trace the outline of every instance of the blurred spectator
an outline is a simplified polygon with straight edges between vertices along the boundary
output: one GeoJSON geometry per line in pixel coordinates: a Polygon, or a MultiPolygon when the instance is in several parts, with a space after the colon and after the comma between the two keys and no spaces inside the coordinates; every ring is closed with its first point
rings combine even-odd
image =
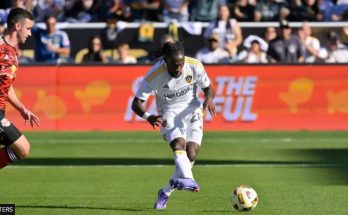
{"type": "Polygon", "coordinates": [[[138,22],[146,20],[147,21],[159,21],[159,16],[158,16],[160,12],[161,0],[127,0],[128,4],[130,8],[131,17],[133,21],[138,22]]]}
{"type": "Polygon", "coordinates": [[[332,12],[331,19],[333,21],[348,21],[348,0],[337,0],[336,5],[332,8],[332,12]]]}
{"type": "Polygon", "coordinates": [[[6,23],[2,21],[0,21],[0,36],[2,36],[6,29],[5,25],[6,23]]]}
{"type": "Polygon", "coordinates": [[[31,2],[31,0],[13,0],[11,1],[12,3],[11,7],[14,8],[20,7],[21,8],[26,8],[26,4],[31,2]]]}
{"type": "Polygon", "coordinates": [[[348,45],[348,26],[346,26],[342,28],[343,34],[345,38],[345,41],[342,42],[346,45],[348,45]]]}
{"type": "Polygon", "coordinates": [[[75,11],[75,5],[77,1],[78,0],[65,0],[64,4],[62,6],[62,10],[60,12],[57,16],[57,20],[60,22],[67,22],[69,17],[71,17],[75,16],[76,12],[75,11]]]}
{"type": "Polygon", "coordinates": [[[268,44],[261,38],[255,35],[250,35],[244,40],[243,44],[246,49],[248,50],[244,50],[238,54],[238,60],[239,62],[250,63],[268,63],[266,52],[268,48],[268,44]]]}
{"type": "Polygon", "coordinates": [[[242,32],[239,24],[237,20],[233,18],[231,19],[229,18],[230,16],[229,8],[225,5],[220,5],[219,8],[219,14],[217,19],[210,23],[210,24],[204,33],[204,38],[209,38],[209,37],[213,32],[218,34],[219,36],[220,47],[221,47],[227,50],[232,58],[235,58],[237,53],[238,47],[242,42],[242,32]]]}
{"type": "Polygon", "coordinates": [[[115,19],[108,19],[106,23],[106,27],[100,31],[100,36],[103,43],[103,47],[106,49],[112,49],[118,44],[117,39],[118,36],[121,31],[126,27],[127,23],[123,21],[118,21],[115,19]]]}
{"type": "Polygon", "coordinates": [[[6,22],[9,11],[13,8],[17,8],[17,7],[26,9],[30,11],[32,11],[34,6],[32,0],[8,0],[8,4],[4,4],[9,6],[0,9],[0,22],[1,20],[5,22],[6,22]]]}
{"type": "Polygon", "coordinates": [[[129,55],[129,45],[125,43],[121,43],[117,48],[118,58],[115,62],[121,64],[133,64],[137,63],[137,61],[135,57],[129,55]]]}
{"type": "Polygon", "coordinates": [[[37,62],[58,63],[64,63],[69,61],[70,47],[70,41],[66,32],[62,31],[56,29],[56,18],[53,16],[49,16],[45,18],[46,30],[40,28],[36,25],[32,30],[32,32],[35,37],[36,41],[35,58],[37,62]]]}
{"type": "MultiPolygon", "coordinates": [[[[105,16],[105,11],[103,15],[102,12],[102,2],[99,0],[76,0],[72,2],[69,2],[69,10],[64,12],[64,16],[65,20],[63,21],[69,22],[76,23],[83,22],[81,23],[92,22],[102,21],[101,15],[105,16]]],[[[67,9],[66,7],[63,9],[67,9]]]]}
{"type": "Polygon", "coordinates": [[[269,42],[277,37],[277,31],[275,27],[267,27],[265,32],[264,35],[264,39],[269,45],[269,42]]]}
{"type": "Polygon", "coordinates": [[[317,58],[318,54],[320,48],[320,44],[319,40],[311,35],[311,27],[306,23],[304,23],[298,32],[299,38],[303,46],[304,50],[304,61],[307,63],[312,63],[316,61],[316,56],[317,58]]]}
{"type": "Polygon", "coordinates": [[[348,19],[348,1],[346,0],[339,0],[335,1],[329,0],[318,0],[318,6],[320,13],[319,12],[320,20],[323,21],[347,21],[348,19]]]}
{"type": "Polygon", "coordinates": [[[220,3],[221,5],[221,0],[191,0],[190,2],[190,6],[189,6],[191,10],[190,15],[190,20],[194,21],[205,22],[210,22],[218,17],[218,7],[220,3]]]}
{"type": "Polygon", "coordinates": [[[260,21],[277,21],[286,19],[290,12],[286,5],[283,1],[271,0],[259,0],[256,5],[254,17],[255,21],[259,22],[260,21]]]}
{"type": "Polygon", "coordinates": [[[163,45],[168,42],[174,42],[175,40],[173,36],[169,34],[166,34],[162,36],[160,42],[160,50],[162,50],[163,45]]]}
{"type": "Polygon", "coordinates": [[[231,16],[235,18],[239,21],[247,21],[249,22],[254,21],[255,7],[255,6],[249,3],[249,0],[235,0],[237,1],[233,1],[233,3],[230,8],[231,14],[231,16]]]}
{"type": "Polygon", "coordinates": [[[229,63],[230,59],[229,54],[226,50],[220,47],[219,39],[220,39],[218,34],[216,33],[212,33],[210,37],[208,39],[206,47],[201,49],[197,52],[196,57],[199,60],[203,63],[208,64],[227,63],[229,63]]]}
{"type": "Polygon", "coordinates": [[[131,13],[130,8],[123,0],[108,0],[106,4],[107,11],[106,12],[106,19],[112,19],[125,21],[129,21],[131,17],[131,13]]]}
{"type": "Polygon", "coordinates": [[[275,63],[301,63],[304,61],[302,45],[297,36],[291,34],[292,32],[291,28],[287,20],[282,20],[280,23],[280,32],[277,38],[271,41],[267,52],[267,56],[270,62],[275,63]]]}
{"type": "Polygon", "coordinates": [[[34,9],[33,8],[33,13],[36,22],[44,22],[46,17],[51,15],[52,16],[57,16],[54,1],[55,0],[40,0],[42,1],[38,1],[38,3],[34,9]]]}
{"type": "Polygon", "coordinates": [[[289,20],[294,21],[320,21],[318,0],[292,0],[294,1],[290,1],[290,10],[291,12],[288,18],[289,20]]]}
{"type": "Polygon", "coordinates": [[[330,0],[318,0],[319,14],[319,20],[322,21],[331,21],[332,9],[334,5],[334,3],[330,0]]]}
{"type": "Polygon", "coordinates": [[[169,23],[175,20],[178,22],[184,22],[188,21],[189,17],[188,9],[189,1],[190,0],[163,0],[163,21],[169,23]]]}
{"type": "Polygon", "coordinates": [[[327,42],[327,46],[324,48],[320,50],[319,56],[323,59],[325,63],[348,63],[348,48],[346,45],[342,44],[340,40],[339,41],[339,36],[336,32],[332,31],[330,31],[327,36],[328,41],[327,42]]]}
{"type": "Polygon", "coordinates": [[[35,61],[33,58],[26,56],[23,55],[23,51],[20,49],[18,49],[18,53],[19,61],[21,64],[27,64],[34,63],[35,61]]]}
{"type": "Polygon", "coordinates": [[[155,50],[149,53],[148,56],[140,58],[138,58],[137,62],[140,63],[144,63],[148,64],[157,62],[162,56],[162,49],[163,45],[167,42],[171,42],[175,41],[174,37],[172,35],[168,34],[164,34],[161,38],[160,40],[156,40],[160,43],[156,44],[155,50]]]}
{"type": "Polygon", "coordinates": [[[97,19],[93,17],[93,7],[95,3],[94,0],[80,0],[75,3],[76,10],[77,12],[75,16],[69,18],[71,19],[67,20],[70,22],[84,22],[82,23],[96,21],[97,19]]]}
{"type": "Polygon", "coordinates": [[[85,55],[84,56],[82,62],[97,62],[106,63],[108,62],[108,58],[107,57],[103,52],[103,50],[101,40],[99,37],[100,36],[94,36],[89,40],[88,53],[85,55]]]}

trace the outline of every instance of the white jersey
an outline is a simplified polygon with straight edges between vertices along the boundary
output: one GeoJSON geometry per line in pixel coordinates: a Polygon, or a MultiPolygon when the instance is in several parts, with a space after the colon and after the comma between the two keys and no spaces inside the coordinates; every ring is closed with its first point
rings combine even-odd
{"type": "Polygon", "coordinates": [[[201,104],[198,99],[197,91],[197,87],[204,88],[208,87],[210,85],[210,81],[201,62],[193,58],[185,57],[185,61],[182,74],[176,78],[172,77],[168,72],[164,60],[161,60],[153,66],[145,76],[136,94],[136,97],[142,100],[147,100],[153,91],[156,97],[157,112],[162,115],[166,112],[171,111],[177,112],[189,108],[190,109],[199,108],[201,104]]]}

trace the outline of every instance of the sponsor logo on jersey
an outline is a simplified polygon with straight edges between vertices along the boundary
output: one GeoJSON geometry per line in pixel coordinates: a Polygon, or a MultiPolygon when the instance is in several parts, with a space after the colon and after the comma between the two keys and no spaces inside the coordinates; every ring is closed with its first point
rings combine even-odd
{"type": "Polygon", "coordinates": [[[5,118],[4,117],[1,121],[1,125],[4,127],[9,127],[11,124],[11,122],[5,118]]]}
{"type": "Polygon", "coordinates": [[[192,87],[190,86],[188,87],[187,87],[183,89],[176,91],[165,94],[164,95],[165,99],[168,100],[169,100],[180,97],[185,95],[192,90],[192,87]]]}

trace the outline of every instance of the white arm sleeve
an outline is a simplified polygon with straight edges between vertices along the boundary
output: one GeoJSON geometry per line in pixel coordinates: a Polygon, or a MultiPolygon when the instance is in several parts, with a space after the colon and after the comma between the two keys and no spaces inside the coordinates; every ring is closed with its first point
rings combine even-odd
{"type": "Polygon", "coordinates": [[[153,90],[149,85],[149,83],[145,80],[147,79],[143,79],[143,80],[139,88],[136,93],[135,97],[140,98],[138,99],[144,100],[144,101],[148,99],[151,94],[153,90]]]}
{"type": "Polygon", "coordinates": [[[200,63],[198,63],[196,68],[198,69],[196,69],[197,75],[197,83],[199,87],[203,89],[204,88],[208,87],[210,84],[210,80],[202,64],[200,63]]]}

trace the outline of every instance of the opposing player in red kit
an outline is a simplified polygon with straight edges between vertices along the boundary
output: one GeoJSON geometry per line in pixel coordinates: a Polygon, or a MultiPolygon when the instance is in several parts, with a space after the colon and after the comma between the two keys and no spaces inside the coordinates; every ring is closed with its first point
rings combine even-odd
{"type": "Polygon", "coordinates": [[[5,110],[7,102],[8,102],[18,110],[24,119],[27,126],[28,122],[32,127],[35,125],[39,125],[39,118],[35,115],[23,105],[16,95],[12,85],[15,78],[18,67],[18,43],[24,43],[29,36],[31,36],[31,30],[34,24],[34,18],[31,13],[24,9],[20,8],[15,8],[10,11],[7,20],[7,30],[4,35],[5,36],[0,37],[0,144],[5,146],[0,149],[0,169],[1,169],[14,162],[28,156],[30,149],[30,144],[26,138],[9,120],[5,118],[5,110]]]}

